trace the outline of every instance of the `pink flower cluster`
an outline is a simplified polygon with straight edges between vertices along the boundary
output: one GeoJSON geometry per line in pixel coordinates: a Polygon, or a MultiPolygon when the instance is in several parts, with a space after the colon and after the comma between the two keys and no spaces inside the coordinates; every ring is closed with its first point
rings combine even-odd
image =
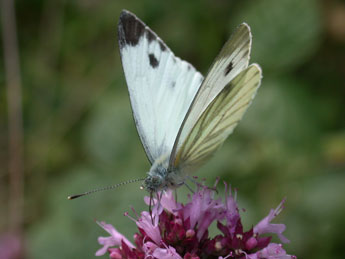
{"type": "MultiPolygon", "coordinates": [[[[103,222],[98,223],[111,235],[107,237],[99,237],[98,242],[104,246],[95,253],[98,257],[108,252],[111,259],[127,258],[132,259],[150,258],[165,259],[185,259],[216,258],[221,259],[232,258],[255,259],[288,259],[297,257],[287,254],[281,244],[271,243],[271,236],[261,234],[277,234],[282,243],[289,242],[282,234],[285,229],[285,224],[272,224],[271,221],[282,211],[283,200],[276,209],[270,211],[269,215],[262,220],[254,227],[244,233],[236,200],[232,193],[225,183],[225,202],[220,198],[214,199],[215,191],[204,186],[199,186],[197,192],[190,196],[186,205],[176,202],[171,191],[163,192],[159,202],[155,201],[155,205],[151,213],[144,211],[135,219],[129,216],[137,225],[139,232],[134,235],[134,245],[111,225],[103,222]],[[208,228],[215,220],[220,233],[214,237],[209,237],[208,228]]],[[[145,197],[146,202],[149,203],[149,198],[145,197]]]]}

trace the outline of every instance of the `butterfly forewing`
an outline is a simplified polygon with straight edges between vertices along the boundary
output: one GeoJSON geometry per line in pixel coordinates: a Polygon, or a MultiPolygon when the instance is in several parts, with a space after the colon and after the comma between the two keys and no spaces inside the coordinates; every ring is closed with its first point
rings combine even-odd
{"type": "Polygon", "coordinates": [[[176,157],[178,152],[181,156],[180,150],[185,141],[185,140],[200,117],[205,110],[214,99],[231,80],[239,73],[248,66],[251,44],[251,34],[249,26],[243,22],[237,29],[225,45],[215,60],[205,79],[199,89],[185,118],[177,136],[170,158],[170,167],[174,166],[179,158],[176,157]]]}
{"type": "Polygon", "coordinates": [[[228,84],[221,91],[202,114],[186,138],[178,152],[174,163],[174,167],[183,168],[187,169],[189,172],[195,169],[208,159],[233,131],[249,106],[259,87],[261,79],[261,70],[258,65],[254,64],[241,72],[228,84]]]}
{"type": "Polygon", "coordinates": [[[202,75],[191,65],[175,56],[172,52],[157,35],[138,18],[133,14],[124,10],[121,14],[118,29],[119,44],[122,63],[128,87],[134,118],[138,132],[147,155],[151,163],[164,154],[170,154],[179,129],[195,95],[203,79],[202,75]]]}

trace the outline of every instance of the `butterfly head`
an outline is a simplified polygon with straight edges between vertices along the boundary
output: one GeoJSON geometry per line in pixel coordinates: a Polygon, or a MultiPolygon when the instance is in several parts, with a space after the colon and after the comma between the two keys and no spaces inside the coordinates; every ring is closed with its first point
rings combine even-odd
{"type": "Polygon", "coordinates": [[[168,160],[169,156],[167,155],[163,155],[155,161],[150,169],[150,170],[142,185],[142,189],[144,189],[151,193],[156,192],[167,189],[168,188],[170,184],[169,183],[168,160]]]}
{"type": "Polygon", "coordinates": [[[157,192],[158,191],[162,189],[162,186],[164,181],[162,177],[163,176],[161,176],[157,174],[153,174],[149,173],[149,174],[145,179],[142,185],[142,189],[144,189],[151,193],[157,192]]]}

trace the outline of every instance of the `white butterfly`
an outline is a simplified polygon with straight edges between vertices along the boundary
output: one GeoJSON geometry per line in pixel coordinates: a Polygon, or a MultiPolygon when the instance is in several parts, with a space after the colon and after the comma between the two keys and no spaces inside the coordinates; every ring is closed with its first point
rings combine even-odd
{"type": "Polygon", "coordinates": [[[248,65],[252,38],[249,26],[244,23],[240,25],[218,54],[205,79],[191,64],[177,57],[156,34],[131,12],[124,10],[121,14],[118,27],[118,38],[122,63],[128,87],[135,123],[142,143],[152,166],[143,184],[143,188],[152,193],[169,188],[175,188],[183,184],[187,176],[207,160],[233,131],[254,98],[261,81],[261,68],[256,64],[248,65]]]}

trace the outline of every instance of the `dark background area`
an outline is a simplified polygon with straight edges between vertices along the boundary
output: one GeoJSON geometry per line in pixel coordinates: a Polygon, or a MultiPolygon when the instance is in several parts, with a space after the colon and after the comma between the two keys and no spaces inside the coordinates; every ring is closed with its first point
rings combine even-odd
{"type": "Polygon", "coordinates": [[[150,167],[136,132],[131,113],[126,84],[119,57],[116,26],[121,10],[125,8],[133,12],[154,30],[178,56],[190,62],[204,75],[222,46],[240,22],[247,22],[252,28],[253,42],[251,63],[256,62],[262,66],[264,78],[260,90],[248,112],[233,134],[209,163],[201,169],[198,175],[207,178],[207,183],[212,185],[217,175],[238,189],[238,203],[247,210],[243,214],[245,227],[254,225],[287,196],[286,208],[274,222],[284,222],[287,227],[285,234],[292,242],[284,246],[288,253],[301,258],[343,258],[345,239],[345,174],[345,2],[333,0],[241,0],[162,1],[144,0],[132,1],[78,0],[74,1],[52,0],[20,0],[15,3],[18,41],[20,86],[22,94],[17,100],[21,105],[23,124],[18,124],[23,133],[23,156],[17,156],[16,164],[23,168],[25,179],[12,182],[9,163],[17,153],[10,152],[9,129],[10,111],[7,93],[5,33],[2,26],[0,62],[0,244],[16,244],[7,237],[12,230],[26,242],[23,258],[92,258],[99,247],[96,237],[107,234],[95,223],[94,219],[107,221],[131,238],[136,229],[135,224],[122,214],[133,206],[138,211],[146,208],[143,202],[144,192],[139,190],[139,184],[131,184],[119,189],[71,201],[65,199],[68,195],[144,176],[150,167]],[[18,197],[13,189],[19,181],[18,197]],[[16,211],[12,205],[17,202],[20,206],[16,211]],[[22,182],[24,186],[24,194],[20,192],[22,182]],[[21,213],[20,198],[24,200],[21,213]],[[13,215],[19,215],[19,220],[14,220],[13,215]]]}

